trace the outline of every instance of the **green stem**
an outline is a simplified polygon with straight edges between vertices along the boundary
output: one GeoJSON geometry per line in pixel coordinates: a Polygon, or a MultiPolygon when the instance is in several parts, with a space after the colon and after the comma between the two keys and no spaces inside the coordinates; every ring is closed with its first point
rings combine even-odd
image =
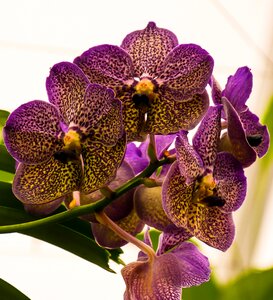
{"type": "Polygon", "coordinates": [[[151,176],[156,169],[161,166],[172,163],[176,159],[173,157],[166,157],[159,161],[158,160],[154,162],[149,164],[149,166],[138,175],[127,182],[115,190],[110,198],[105,197],[97,202],[86,205],[75,207],[70,210],[52,215],[44,218],[28,222],[17,224],[0,226],[0,233],[22,232],[29,229],[54,223],[58,223],[90,213],[100,212],[103,209],[113,201],[128,191],[141,184],[142,184],[143,178],[151,176]]]}

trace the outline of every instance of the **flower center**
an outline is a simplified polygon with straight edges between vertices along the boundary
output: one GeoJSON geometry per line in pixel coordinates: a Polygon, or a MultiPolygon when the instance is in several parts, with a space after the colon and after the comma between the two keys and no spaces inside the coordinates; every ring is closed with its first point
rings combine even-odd
{"type": "Polygon", "coordinates": [[[152,101],[154,99],[155,95],[154,91],[155,89],[155,85],[151,80],[147,78],[143,78],[138,82],[134,88],[135,88],[135,94],[134,94],[132,99],[135,104],[137,108],[149,107],[150,105],[150,101],[152,101]]]}
{"type": "Polygon", "coordinates": [[[215,190],[216,184],[213,177],[212,173],[209,173],[201,178],[201,180],[196,182],[195,189],[193,196],[193,202],[207,207],[212,207],[216,206],[221,207],[225,204],[225,200],[215,195],[215,190]]]}
{"type": "Polygon", "coordinates": [[[54,154],[54,158],[58,160],[63,163],[67,163],[69,161],[78,160],[80,156],[81,151],[80,134],[76,131],[72,129],[71,129],[64,135],[63,140],[64,146],[62,150],[59,151],[54,154]]]}

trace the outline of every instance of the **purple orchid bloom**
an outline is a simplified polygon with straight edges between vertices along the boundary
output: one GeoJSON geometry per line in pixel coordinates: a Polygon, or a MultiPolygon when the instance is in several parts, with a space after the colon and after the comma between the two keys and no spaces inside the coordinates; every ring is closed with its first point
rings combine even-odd
{"type": "Polygon", "coordinates": [[[221,116],[222,104],[209,108],[208,112],[202,121],[193,139],[193,145],[189,145],[186,131],[181,131],[176,140],[177,161],[171,167],[163,184],[163,189],[162,193],[163,201],[163,207],[167,215],[176,226],[184,228],[199,239],[211,246],[221,250],[226,251],[230,246],[234,238],[234,233],[235,229],[232,217],[232,212],[238,209],[242,204],[245,198],[246,192],[246,180],[242,166],[231,154],[224,152],[217,153],[217,146],[219,141],[221,129],[221,116]]]}
{"type": "Polygon", "coordinates": [[[242,67],[237,70],[235,74],[229,77],[224,90],[222,91],[213,77],[212,82],[212,98],[215,103],[222,103],[224,107],[224,111],[222,116],[227,122],[227,132],[222,137],[220,142],[219,149],[223,151],[228,151],[234,155],[241,163],[244,167],[248,167],[255,161],[257,156],[260,157],[264,156],[268,149],[269,145],[269,135],[267,127],[260,124],[258,117],[250,111],[246,104],[247,101],[251,93],[253,80],[251,70],[247,67],[242,67]]]}
{"type": "Polygon", "coordinates": [[[103,186],[115,177],[116,171],[123,159],[126,142],[123,129],[120,100],[114,98],[113,91],[98,84],[90,84],[86,76],[75,64],[63,62],[53,66],[47,79],[46,86],[50,103],[43,101],[35,100],[22,105],[13,112],[9,117],[4,128],[4,138],[8,151],[19,163],[13,183],[14,194],[26,205],[27,209],[31,211],[31,205],[35,206],[34,211],[38,212],[44,208],[47,212],[56,208],[62,201],[65,196],[75,191],[79,191],[83,193],[89,193],[103,186]]]}
{"type": "MultiPolygon", "coordinates": [[[[142,252],[140,253],[138,261],[129,264],[122,269],[122,275],[126,284],[126,290],[124,296],[125,300],[137,299],[135,300],[147,299],[156,300],[160,299],[181,300],[182,288],[198,285],[209,280],[210,275],[210,271],[208,259],[198,251],[197,247],[191,243],[187,242],[183,242],[168,252],[164,252],[162,248],[162,243],[160,243],[155,257],[150,259],[142,252]]],[[[144,241],[151,247],[151,242],[149,238],[149,234],[146,232],[144,241]]]]}
{"type": "Polygon", "coordinates": [[[91,48],[73,61],[84,71],[91,83],[100,83],[114,90],[117,98],[121,100],[124,124],[128,141],[143,141],[148,133],[159,134],[175,133],[181,129],[188,130],[194,128],[202,118],[208,107],[209,99],[205,88],[211,76],[213,67],[213,60],[207,52],[199,46],[194,44],[183,44],[179,45],[176,37],[170,30],[158,28],[154,22],[149,22],[145,29],[132,32],[126,36],[120,47],[112,45],[102,45],[91,48]]]}

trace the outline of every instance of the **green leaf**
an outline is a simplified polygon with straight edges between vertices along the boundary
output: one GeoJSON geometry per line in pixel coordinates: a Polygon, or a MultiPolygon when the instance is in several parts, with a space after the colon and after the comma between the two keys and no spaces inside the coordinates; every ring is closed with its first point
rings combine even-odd
{"type": "Polygon", "coordinates": [[[0,278],[0,290],[1,300],[30,300],[30,298],[29,298],[13,286],[4,280],[0,278]]]}
{"type": "Polygon", "coordinates": [[[3,137],[2,130],[10,113],[9,112],[4,110],[0,110],[0,144],[3,144],[3,137]]]}
{"type": "Polygon", "coordinates": [[[23,204],[15,197],[12,191],[12,184],[8,182],[6,182],[0,181],[0,206],[15,208],[19,209],[24,210],[23,204]]]}
{"type": "MultiPolygon", "coordinates": [[[[15,173],[15,161],[12,157],[8,152],[5,146],[6,145],[0,144],[0,169],[7,172],[11,173],[15,173]]],[[[1,176],[0,178],[2,179],[1,176]]]]}
{"type": "Polygon", "coordinates": [[[251,300],[265,300],[272,299],[273,291],[273,269],[262,271],[251,271],[250,273],[239,278],[231,284],[227,285],[223,291],[221,300],[240,300],[244,299],[251,300]]]}

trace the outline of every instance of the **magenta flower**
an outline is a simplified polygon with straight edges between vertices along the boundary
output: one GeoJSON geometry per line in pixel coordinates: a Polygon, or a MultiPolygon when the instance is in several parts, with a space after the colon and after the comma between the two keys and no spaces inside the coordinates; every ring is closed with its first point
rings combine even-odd
{"type": "MultiPolygon", "coordinates": [[[[124,300],[129,300],[133,299],[138,300],[145,299],[156,300],[160,299],[177,300],[181,300],[182,289],[180,288],[198,285],[209,280],[210,271],[208,259],[199,252],[196,246],[191,243],[183,242],[168,252],[162,251],[160,242],[156,255],[152,259],[148,259],[147,255],[141,252],[139,256],[139,260],[129,264],[122,269],[122,275],[126,284],[126,290],[124,296],[124,300]]],[[[149,246],[151,243],[146,234],[145,235],[145,241],[149,246]]]]}
{"type": "Polygon", "coordinates": [[[113,91],[97,84],[91,84],[83,73],[76,65],[66,62],[54,65],[46,82],[47,91],[50,103],[38,100],[32,101],[22,105],[13,112],[9,117],[4,128],[4,138],[8,151],[19,163],[13,183],[13,190],[16,196],[31,210],[31,205],[35,206],[38,211],[43,208],[48,211],[56,208],[56,202],[60,203],[66,195],[70,194],[74,191],[80,191],[84,193],[89,193],[103,186],[113,179],[124,155],[125,145],[121,113],[121,104],[119,100],[114,98],[113,91]]]}
{"type": "Polygon", "coordinates": [[[206,111],[209,101],[205,88],[211,75],[213,67],[213,60],[209,54],[198,45],[190,44],[183,44],[179,45],[176,36],[168,30],[157,27],[155,23],[150,22],[145,29],[132,32],[126,36],[120,47],[112,45],[102,45],[91,48],[73,61],[84,71],[91,83],[100,83],[114,90],[117,98],[121,100],[123,107],[123,117],[125,129],[129,141],[136,140],[143,140],[147,133],[160,134],[167,134],[176,132],[182,129],[188,130],[196,126],[206,111]]]}
{"type": "Polygon", "coordinates": [[[269,135],[267,127],[260,124],[258,117],[250,111],[246,104],[252,89],[252,75],[248,67],[242,67],[237,70],[235,74],[229,77],[224,90],[222,91],[215,80],[212,81],[212,95],[215,103],[222,103],[224,107],[223,117],[227,122],[227,132],[222,137],[220,143],[220,150],[231,152],[241,163],[245,167],[247,167],[255,161],[257,156],[262,157],[267,152],[269,145],[269,135]]]}
{"type": "Polygon", "coordinates": [[[193,145],[189,144],[186,132],[181,131],[176,140],[177,161],[171,167],[163,184],[163,207],[167,215],[176,226],[184,228],[190,233],[209,245],[223,251],[227,250],[233,241],[234,235],[234,225],[232,217],[232,212],[236,210],[241,206],[246,194],[246,179],[241,165],[231,154],[224,152],[217,153],[217,147],[219,140],[221,128],[221,105],[214,107],[210,107],[198,130],[193,139],[193,145]]]}

